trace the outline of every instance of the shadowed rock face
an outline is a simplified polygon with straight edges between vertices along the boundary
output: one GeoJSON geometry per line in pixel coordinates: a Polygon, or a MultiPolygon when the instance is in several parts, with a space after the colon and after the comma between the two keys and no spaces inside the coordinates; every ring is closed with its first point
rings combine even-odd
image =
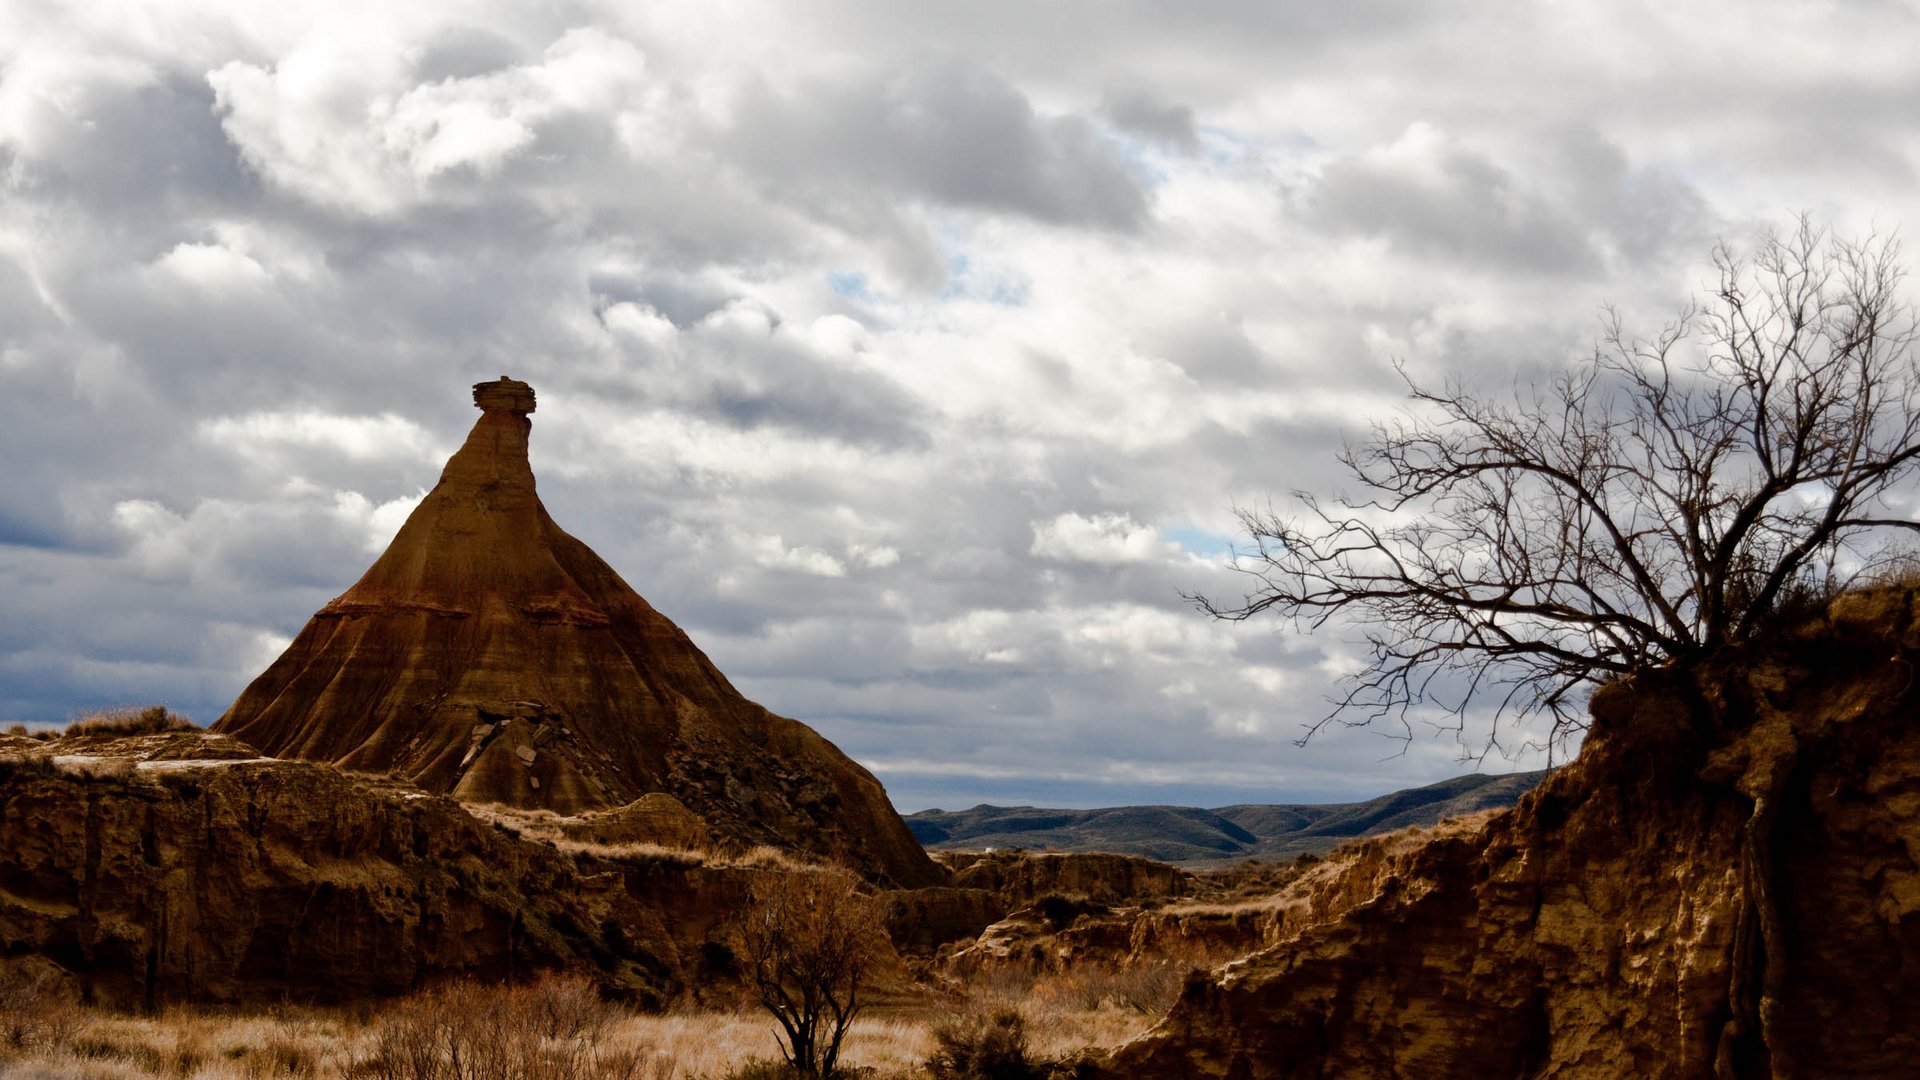
{"type": "Polygon", "coordinates": [[[771,713],[741,695],[677,626],[652,608],[591,550],[559,528],[540,504],[528,458],[532,389],[507,378],[473,388],[482,417],[382,556],[351,589],[318,611],[289,648],[213,726],[274,756],[333,762],[351,769],[392,773],[463,800],[576,813],[622,806],[654,791],[672,794],[726,842],[776,844],[836,858],[871,876],[909,887],[935,883],[943,878],[893,810],[877,780],[806,726],[771,713]]]}
{"type": "Polygon", "coordinates": [[[0,736],[0,972],[22,956],[52,960],[86,1000],[119,1008],[153,1007],[172,1002],[366,1001],[457,975],[494,981],[551,969],[589,973],[606,991],[649,1006],[712,987],[714,976],[700,968],[703,945],[723,939],[755,887],[756,871],[643,855],[621,859],[575,856],[476,819],[457,803],[387,779],[344,774],[329,766],[261,758],[255,749],[223,736],[194,732],[134,738],[68,738],[46,743],[0,736]]]}
{"type": "Polygon", "coordinates": [[[1841,597],[1824,618],[1695,673],[1659,671],[1605,688],[1592,699],[1593,723],[1579,758],[1474,834],[1444,834],[1408,850],[1352,861],[1344,875],[1304,878],[1261,952],[1188,982],[1183,999],[1154,1030],[1083,1074],[1115,1080],[1144,1076],[1271,1080],[1300,1077],[1912,1077],[1920,1048],[1920,773],[1919,592],[1891,589],[1841,597]]]}

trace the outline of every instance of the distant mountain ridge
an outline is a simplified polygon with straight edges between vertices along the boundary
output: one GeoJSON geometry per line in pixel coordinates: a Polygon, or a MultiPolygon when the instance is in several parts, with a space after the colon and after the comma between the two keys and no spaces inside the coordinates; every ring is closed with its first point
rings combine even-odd
{"type": "Polygon", "coordinates": [[[924,846],[936,850],[976,850],[989,847],[1080,852],[1099,851],[1138,855],[1165,862],[1187,864],[1254,858],[1290,858],[1300,854],[1324,852],[1349,839],[1438,822],[1445,818],[1511,805],[1547,775],[1544,770],[1502,775],[1470,774],[1356,803],[1334,804],[1242,804],[1209,809],[1173,806],[1131,806],[1082,810],[982,805],[963,811],[928,810],[905,816],[907,825],[924,846]]]}

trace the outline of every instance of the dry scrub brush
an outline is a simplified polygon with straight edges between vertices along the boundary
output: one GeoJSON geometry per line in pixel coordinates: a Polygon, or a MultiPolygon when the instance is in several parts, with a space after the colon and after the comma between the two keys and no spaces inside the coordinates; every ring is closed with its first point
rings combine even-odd
{"type": "Polygon", "coordinates": [[[355,1068],[353,1075],[364,1080],[622,1080],[649,1077],[648,1058],[631,1047],[611,1045],[606,1035],[619,1014],[600,1000],[593,984],[583,976],[551,976],[533,985],[498,987],[463,981],[450,983],[402,1001],[379,1018],[374,1027],[372,1054],[355,1068]]]}
{"type": "Polygon", "coordinates": [[[154,705],[142,707],[128,706],[94,713],[71,722],[64,733],[68,736],[99,735],[132,736],[198,730],[198,725],[185,716],[171,712],[163,706],[154,705]]]}
{"type": "Polygon", "coordinates": [[[938,1021],[933,1026],[933,1035],[939,1048],[925,1063],[934,1080],[1040,1080],[1051,1071],[1044,1063],[1033,1059],[1024,1016],[1018,1009],[1002,1007],[989,1010],[966,1010],[938,1021]]]}
{"type": "Polygon", "coordinates": [[[81,1019],[81,1011],[50,971],[24,962],[0,976],[0,1061],[24,1052],[63,1045],[77,1028],[81,1019]]]}

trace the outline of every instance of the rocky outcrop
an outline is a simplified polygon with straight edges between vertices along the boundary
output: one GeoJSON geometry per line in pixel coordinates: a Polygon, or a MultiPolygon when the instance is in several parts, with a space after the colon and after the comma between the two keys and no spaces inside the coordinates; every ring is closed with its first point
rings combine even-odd
{"type": "Polygon", "coordinates": [[[1183,895],[1193,887],[1193,875],[1174,867],[1137,856],[1093,853],[942,852],[938,858],[952,873],[955,887],[989,890],[1011,907],[1024,907],[1047,895],[1072,896],[1105,903],[1183,895]]]}
{"type": "Polygon", "coordinates": [[[966,943],[952,958],[958,971],[1040,954],[1057,959],[1087,954],[1086,944],[1096,938],[1108,953],[1113,939],[1125,943],[1140,908],[1112,909],[1110,905],[1139,900],[1159,900],[1185,893],[1195,880],[1185,871],[1135,856],[1084,853],[943,852],[937,859],[953,873],[954,887],[889,893],[888,929],[899,949],[924,955],[950,943],[966,943]],[[1056,940],[1078,914],[1096,912],[1095,927],[1083,927],[1076,942],[1056,940]]]}
{"type": "Polygon", "coordinates": [[[933,954],[943,945],[974,940],[986,929],[1006,916],[1008,907],[993,893],[983,889],[944,887],[889,891],[880,897],[887,931],[896,948],[903,953],[924,956],[933,954]]]}
{"type": "Polygon", "coordinates": [[[1912,1075],[1920,1040],[1910,1018],[1920,1014],[1920,732],[1914,670],[1920,659],[1920,605],[1910,590],[1844,596],[1826,618],[1694,672],[1658,671],[1599,692],[1581,756],[1478,832],[1444,831],[1421,842],[1303,876],[1275,906],[1272,946],[1189,983],[1180,1005],[1148,1035],[1114,1053],[1095,1074],[1113,1077],[1621,1077],[1888,1077],[1912,1075]]]}
{"type": "MultiPolygon", "coordinates": [[[[889,932],[900,950],[927,955],[942,945],[966,941],[980,956],[1004,954],[1003,946],[1017,938],[1022,946],[1057,929],[1032,908],[1039,901],[1105,910],[1107,905],[1142,900],[1159,900],[1184,894],[1194,886],[1194,876],[1183,870],[1136,856],[1089,853],[943,852],[936,859],[952,873],[953,886],[886,893],[889,932]]],[[[1139,914],[1136,908],[1121,914],[1108,913],[1123,940],[1127,934],[1125,919],[1139,914]]]]}
{"type": "Polygon", "coordinates": [[[317,613],[281,657],[250,685],[214,727],[277,757],[333,762],[350,769],[394,774],[464,801],[546,809],[569,815],[633,805],[647,795],[666,794],[696,816],[717,842],[738,846],[770,844],[837,859],[873,879],[903,886],[939,885],[944,879],[895,813],[876,779],[819,735],[744,698],[677,626],[646,603],[603,560],[553,522],[538,499],[528,456],[533,390],[506,378],[473,388],[482,415],[433,488],[360,581],[317,613]]]}
{"type": "Polygon", "coordinates": [[[724,985],[724,974],[708,970],[764,871],[659,855],[608,858],[563,851],[475,819],[457,802],[396,781],[343,774],[333,766],[267,759],[231,738],[194,733],[126,739],[91,737],[0,746],[0,958],[41,957],[58,965],[89,1000],[118,1007],[150,1007],[169,1002],[355,1001],[400,993],[441,978],[468,975],[494,980],[559,968],[589,973],[609,991],[644,1005],[724,985]]]}
{"type": "Polygon", "coordinates": [[[569,839],[606,846],[651,845],[667,848],[703,850],[711,845],[712,837],[703,820],[670,795],[656,791],[617,809],[556,820],[555,825],[560,834],[569,839]]]}

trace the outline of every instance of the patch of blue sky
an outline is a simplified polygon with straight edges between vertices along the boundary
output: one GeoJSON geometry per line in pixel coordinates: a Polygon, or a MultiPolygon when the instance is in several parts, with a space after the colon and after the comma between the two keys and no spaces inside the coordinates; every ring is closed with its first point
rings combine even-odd
{"type": "Polygon", "coordinates": [[[826,280],[831,290],[836,294],[850,299],[867,302],[877,299],[871,290],[869,280],[865,272],[853,271],[829,271],[826,275],[826,280]]]}
{"type": "Polygon", "coordinates": [[[1258,141],[1247,138],[1227,128],[1203,125],[1197,129],[1202,155],[1209,164],[1215,167],[1237,165],[1253,160],[1276,157],[1302,162],[1323,156],[1328,148],[1312,135],[1304,131],[1293,131],[1276,141],[1258,141]]]}
{"type": "Polygon", "coordinates": [[[1172,173],[1164,164],[1168,159],[1167,152],[1151,140],[1120,130],[1108,133],[1108,138],[1119,151],[1128,173],[1147,190],[1160,188],[1170,181],[1172,173]]]}
{"type": "Polygon", "coordinates": [[[1190,525],[1176,525],[1161,528],[1160,533],[1162,537],[1176,544],[1192,555],[1206,559],[1224,559],[1233,555],[1234,541],[1229,537],[1190,525]]]}
{"type": "Polygon", "coordinates": [[[950,251],[945,260],[948,272],[948,283],[941,295],[942,300],[972,300],[1013,307],[1025,306],[1029,298],[1032,283],[1024,277],[989,267],[981,267],[964,251],[950,251]]]}

